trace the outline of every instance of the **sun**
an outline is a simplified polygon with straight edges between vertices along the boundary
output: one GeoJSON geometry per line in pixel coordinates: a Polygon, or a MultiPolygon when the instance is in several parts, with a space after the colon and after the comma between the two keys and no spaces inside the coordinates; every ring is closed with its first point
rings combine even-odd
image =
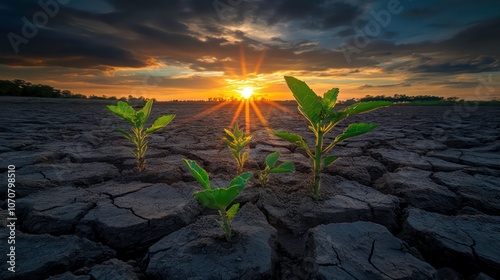
{"type": "Polygon", "coordinates": [[[242,88],[244,89],[240,91],[241,96],[245,99],[249,99],[253,94],[254,92],[254,88],[250,87],[244,87],[246,88],[242,88]]]}

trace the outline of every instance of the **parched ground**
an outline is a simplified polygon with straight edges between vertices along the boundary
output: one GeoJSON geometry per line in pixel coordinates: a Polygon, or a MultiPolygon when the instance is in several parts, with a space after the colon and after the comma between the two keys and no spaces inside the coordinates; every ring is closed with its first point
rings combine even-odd
{"type": "MultiPolygon", "coordinates": [[[[127,124],[109,112],[105,106],[111,101],[0,98],[0,143],[1,213],[3,225],[7,224],[7,165],[15,165],[16,273],[8,271],[6,261],[1,264],[0,279],[445,279],[494,279],[500,277],[500,111],[497,107],[451,107],[395,106],[348,118],[327,139],[333,139],[347,124],[358,121],[378,123],[380,127],[369,133],[341,143],[330,152],[340,158],[323,172],[320,201],[311,199],[311,169],[309,160],[303,151],[267,133],[265,129],[284,129],[304,135],[310,146],[315,141],[293,102],[255,103],[258,113],[249,105],[249,124],[242,106],[240,117],[234,118],[240,103],[178,102],[157,103],[153,105],[152,119],[164,114],[177,114],[171,125],[150,137],[146,171],[139,174],[133,170],[135,162],[131,153],[132,145],[113,129],[128,129],[127,124]],[[253,178],[237,200],[243,206],[234,221],[234,239],[229,243],[224,241],[222,231],[216,223],[217,213],[198,204],[191,194],[201,188],[181,163],[182,158],[194,159],[209,172],[213,185],[223,187],[235,176],[235,163],[221,138],[233,119],[253,134],[245,170],[256,172],[264,167],[264,159],[271,152],[280,151],[280,161],[293,161],[297,169],[294,174],[272,174],[266,186],[262,186],[253,178]]],[[[2,226],[0,230],[2,252],[8,252],[9,229],[2,226]]]]}

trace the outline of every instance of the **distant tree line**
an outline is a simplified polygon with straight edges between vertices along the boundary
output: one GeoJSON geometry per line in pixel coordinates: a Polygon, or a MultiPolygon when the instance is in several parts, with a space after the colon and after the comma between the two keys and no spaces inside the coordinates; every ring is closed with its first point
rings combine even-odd
{"type": "Polygon", "coordinates": [[[426,95],[412,96],[408,96],[404,94],[396,94],[392,96],[379,95],[375,96],[367,95],[364,97],[359,99],[359,101],[364,102],[369,101],[380,100],[396,102],[400,102],[429,101],[427,102],[436,101],[458,102],[458,97],[450,97],[446,98],[437,96],[426,95]]]}
{"type": "MultiPolygon", "coordinates": [[[[131,96],[118,98],[114,96],[103,96],[92,95],[88,96],[77,93],[73,93],[68,90],[60,90],[48,85],[38,84],[34,84],[18,79],[12,80],[0,80],[0,96],[13,96],[36,97],[61,98],[99,99],[108,100],[118,100],[132,102],[144,102],[149,99],[141,96],[137,97],[131,96]]],[[[426,95],[410,96],[403,94],[396,94],[392,96],[379,95],[375,96],[367,95],[362,98],[352,98],[339,103],[348,105],[358,102],[364,102],[378,100],[382,100],[400,103],[430,102],[443,103],[450,103],[463,102],[463,100],[459,100],[458,97],[450,97],[446,98],[437,96],[426,95]]],[[[239,101],[242,99],[232,96],[228,98],[222,97],[209,97],[208,102],[230,102],[239,101]]],[[[253,96],[249,99],[256,101],[268,101],[269,99],[262,97],[253,96]]]]}
{"type": "MultiPolygon", "coordinates": [[[[339,101],[340,104],[344,104],[348,105],[353,104],[357,102],[365,102],[379,100],[389,101],[398,103],[421,102],[443,102],[452,103],[459,102],[458,97],[450,97],[446,98],[437,96],[425,95],[414,96],[410,96],[403,94],[396,94],[392,96],[379,95],[375,96],[367,95],[362,98],[353,98],[343,101],[339,101]]],[[[209,97],[208,100],[210,102],[226,102],[239,101],[242,99],[232,96],[228,98],[222,97],[209,97]]],[[[269,99],[262,97],[253,96],[249,99],[256,101],[268,101],[269,99]]]]}
{"type": "MultiPolygon", "coordinates": [[[[208,100],[210,102],[233,102],[240,101],[244,98],[238,98],[234,96],[232,96],[228,98],[222,97],[209,97],[208,100]]],[[[269,101],[269,99],[264,97],[251,96],[249,99],[249,100],[258,101],[269,101]]]]}
{"type": "Polygon", "coordinates": [[[77,93],[73,93],[68,90],[60,90],[48,85],[38,84],[34,84],[18,79],[12,80],[0,80],[0,96],[12,96],[35,97],[58,98],[68,98],[91,99],[114,100],[141,102],[149,100],[148,98],[142,97],[134,97],[130,94],[127,99],[126,97],[118,98],[114,96],[110,96],[100,95],[102,96],[92,95],[88,96],[81,94],[77,93]]]}
{"type": "Polygon", "coordinates": [[[347,105],[353,104],[357,102],[365,102],[378,100],[389,101],[397,103],[408,103],[423,102],[448,103],[452,103],[461,102],[464,100],[459,100],[458,97],[450,97],[446,98],[437,96],[425,95],[414,96],[410,96],[403,94],[396,94],[392,96],[379,95],[375,96],[367,95],[362,98],[353,98],[343,101],[339,102],[339,103],[347,105]]]}
{"type": "Polygon", "coordinates": [[[41,84],[33,84],[19,79],[11,80],[0,80],[0,96],[20,96],[39,97],[62,98],[87,98],[87,96],[80,94],[75,94],[68,90],[62,90],[56,89],[50,86],[41,84]]]}

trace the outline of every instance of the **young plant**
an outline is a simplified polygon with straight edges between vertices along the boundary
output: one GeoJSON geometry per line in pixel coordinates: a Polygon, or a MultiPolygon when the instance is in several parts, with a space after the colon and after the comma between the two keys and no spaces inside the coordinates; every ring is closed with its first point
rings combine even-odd
{"type": "Polygon", "coordinates": [[[137,167],[138,171],[142,171],[145,167],[145,156],[147,149],[148,137],[153,133],[166,126],[171,122],[175,115],[164,115],[155,120],[153,124],[149,128],[145,129],[144,127],[150,115],[153,102],[153,100],[149,100],[141,110],[135,111],[130,105],[123,101],[119,101],[116,106],[108,105],[107,108],[112,112],[133,125],[131,126],[132,134],[120,129],[115,129],[135,144],[135,148],[132,152],[137,161],[137,167]]]}
{"type": "Polygon", "coordinates": [[[195,179],[203,186],[204,190],[196,192],[193,195],[200,203],[209,208],[218,210],[221,220],[218,222],[224,232],[227,241],[231,241],[231,223],[239,208],[239,203],[232,205],[228,210],[227,208],[232,202],[243,190],[248,180],[252,177],[253,173],[249,172],[240,175],[233,179],[227,189],[221,188],[211,188],[209,180],[208,173],[194,161],[185,159],[182,159],[183,163],[189,170],[195,179]]]}
{"type": "Polygon", "coordinates": [[[314,149],[310,150],[307,144],[300,135],[281,130],[275,131],[271,131],[272,134],[296,145],[305,150],[307,154],[312,160],[312,164],[314,172],[313,179],[313,191],[312,196],[316,201],[319,197],[321,173],[323,169],[335,161],[338,157],[330,155],[325,156],[334,146],[340,142],[349,138],[363,134],[376,128],[377,124],[359,123],[355,123],[351,124],[339,135],[330,143],[324,147],[324,137],[332,128],[345,118],[349,116],[367,112],[382,107],[391,105],[393,103],[386,101],[380,101],[362,102],[354,104],[342,110],[334,110],[339,90],[338,88],[333,88],[325,93],[322,97],[316,95],[304,82],[289,76],[285,76],[285,80],[298,104],[298,110],[310,123],[309,129],[314,133],[316,139],[314,149]]]}
{"type": "Polygon", "coordinates": [[[295,171],[295,167],[293,163],[291,162],[284,162],[276,167],[275,166],[280,156],[280,152],[273,152],[267,156],[265,160],[266,166],[264,170],[259,173],[259,179],[260,183],[264,186],[266,183],[268,179],[269,174],[274,173],[292,173],[295,171]]]}
{"type": "Polygon", "coordinates": [[[243,152],[243,150],[248,144],[253,136],[246,136],[244,132],[240,130],[237,122],[236,121],[232,133],[229,129],[224,129],[226,135],[222,138],[226,143],[236,161],[237,165],[237,175],[242,173],[244,164],[248,158],[248,152],[243,152]]]}

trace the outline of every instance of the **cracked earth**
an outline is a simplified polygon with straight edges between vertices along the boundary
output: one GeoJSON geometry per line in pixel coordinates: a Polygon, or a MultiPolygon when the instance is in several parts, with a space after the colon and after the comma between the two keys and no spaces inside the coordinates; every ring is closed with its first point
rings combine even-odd
{"type": "MultiPolygon", "coordinates": [[[[500,111],[495,107],[462,108],[394,106],[347,119],[328,139],[332,139],[349,123],[359,121],[379,123],[379,127],[370,133],[342,142],[330,152],[340,158],[323,172],[320,201],[316,202],[310,197],[312,171],[307,157],[303,151],[268,134],[254,111],[250,111],[252,139],[245,171],[256,171],[263,168],[265,156],[274,151],[281,152],[281,160],[293,161],[297,167],[294,174],[272,174],[265,188],[252,179],[237,200],[243,206],[233,222],[235,235],[231,243],[226,243],[216,221],[217,213],[198,204],[191,194],[201,188],[181,163],[182,158],[194,159],[209,172],[213,185],[224,187],[235,175],[235,164],[222,140],[223,129],[228,127],[239,104],[231,103],[212,110],[219,103],[173,102],[153,105],[152,119],[164,114],[177,114],[174,122],[150,138],[145,171],[139,174],[133,170],[135,161],[131,153],[132,146],[114,128],[128,129],[127,125],[105,109],[110,101],[27,99],[5,98],[0,103],[0,176],[6,182],[8,165],[16,165],[16,196],[18,272],[14,275],[4,267],[0,272],[0,279],[187,279],[195,276],[201,279],[479,279],[499,278],[500,273],[500,111]]],[[[272,105],[265,103],[256,103],[271,129],[283,129],[302,134],[310,145],[315,141],[294,102],[272,105]]],[[[0,190],[2,222],[7,216],[6,187],[0,190]]],[[[4,224],[0,229],[2,240],[10,234],[4,224]]],[[[246,127],[243,113],[238,119],[240,126],[246,127]]],[[[6,251],[6,242],[1,242],[2,251],[6,251]]]]}

